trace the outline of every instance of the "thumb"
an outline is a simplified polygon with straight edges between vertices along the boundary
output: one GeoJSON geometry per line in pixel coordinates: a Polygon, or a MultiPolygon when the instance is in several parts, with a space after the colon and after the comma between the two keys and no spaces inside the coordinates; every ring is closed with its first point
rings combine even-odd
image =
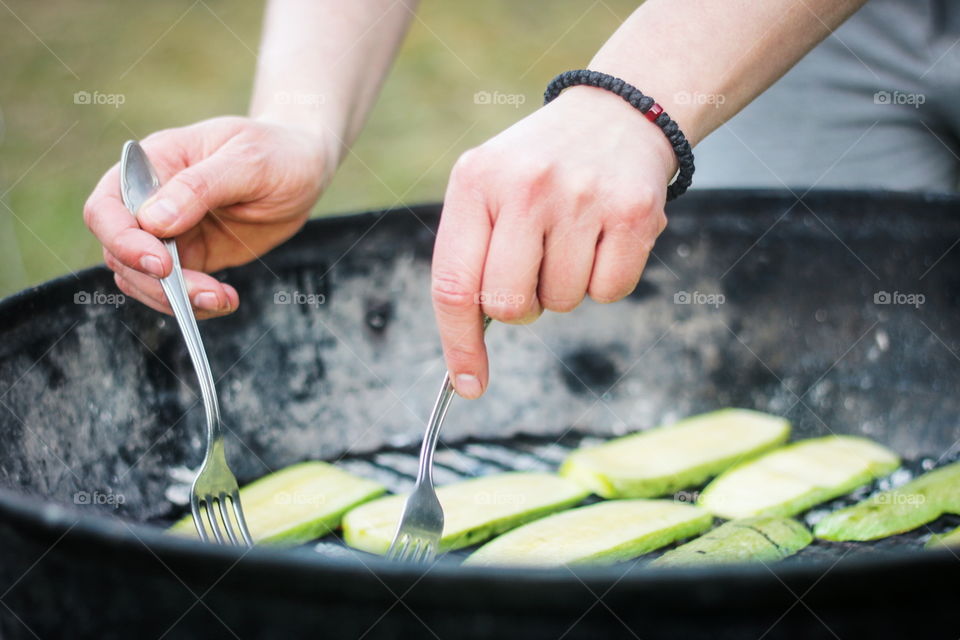
{"type": "Polygon", "coordinates": [[[140,227],[158,237],[173,237],[181,234],[198,224],[208,211],[245,201],[252,181],[246,179],[244,167],[234,159],[228,158],[228,154],[218,153],[176,173],[138,210],[137,217],[140,227]]]}

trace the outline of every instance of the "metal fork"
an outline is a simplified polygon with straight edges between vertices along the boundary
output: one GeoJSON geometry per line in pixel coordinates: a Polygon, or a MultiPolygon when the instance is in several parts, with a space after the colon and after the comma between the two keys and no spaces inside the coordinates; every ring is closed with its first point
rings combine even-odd
{"type": "MultiPolygon", "coordinates": [[[[207,444],[204,461],[192,485],[191,510],[199,537],[205,542],[210,539],[203,516],[205,515],[216,542],[252,546],[253,542],[246,523],[240,501],[238,484],[226,461],[221,419],[213,376],[201,339],[183,276],[175,239],[161,239],[172,258],[173,268],[170,275],[161,279],[161,284],[178,323],[199,381],[207,423],[207,444]],[[227,504],[228,500],[232,509],[233,518],[227,504]]],[[[121,193],[124,204],[136,216],[141,206],[159,189],[159,180],[142,147],[135,141],[129,141],[124,145],[121,160],[121,193]]]]}
{"type": "MultiPolygon", "coordinates": [[[[455,391],[448,372],[446,371],[441,388],[430,415],[420,452],[418,472],[414,489],[408,498],[396,534],[385,557],[392,560],[417,563],[431,562],[437,554],[444,524],[444,514],[433,484],[433,459],[442,424],[455,391]]],[[[484,332],[490,324],[491,318],[484,316],[484,332]]]]}

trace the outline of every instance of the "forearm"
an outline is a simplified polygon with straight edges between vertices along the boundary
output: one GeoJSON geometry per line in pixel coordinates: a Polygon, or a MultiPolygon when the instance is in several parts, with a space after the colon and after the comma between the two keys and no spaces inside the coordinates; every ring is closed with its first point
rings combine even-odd
{"type": "Polygon", "coordinates": [[[621,26],[592,60],[589,68],[621,77],[658,101],[675,120],[694,145],[738,112],[767,88],[867,0],[722,0],[647,0],[621,26]]]}
{"type": "Polygon", "coordinates": [[[267,7],[251,109],[251,117],[301,126],[325,136],[332,136],[341,152],[358,134],[374,102],[415,10],[416,0],[403,0],[395,3],[383,0],[270,0],[267,7]]]}

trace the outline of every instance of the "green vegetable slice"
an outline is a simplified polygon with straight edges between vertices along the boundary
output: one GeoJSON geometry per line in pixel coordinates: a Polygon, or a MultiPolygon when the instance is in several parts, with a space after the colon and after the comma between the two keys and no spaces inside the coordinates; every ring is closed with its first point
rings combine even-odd
{"type": "Polygon", "coordinates": [[[899,466],[899,458],[888,449],[867,439],[853,436],[828,436],[798,442],[773,451],[753,460],[736,466],[717,477],[700,495],[698,504],[720,517],[734,519],[766,515],[792,516],[822,502],[832,499],[893,470],[899,466]]]}
{"type": "Polygon", "coordinates": [[[662,496],[690,486],[697,486],[736,463],[756,456],[785,442],[790,432],[790,423],[784,419],[752,410],[728,408],[688,418],[674,424],[617,438],[598,446],[578,450],[571,453],[562,466],[559,473],[576,481],[603,498],[634,498],[662,496]]]}
{"type": "Polygon", "coordinates": [[[925,546],[925,548],[930,549],[944,547],[960,547],[960,526],[955,529],[945,533],[932,536],[925,546]]]}
{"type": "MultiPolygon", "coordinates": [[[[311,461],[292,465],[263,477],[239,489],[246,522],[255,543],[292,546],[322,537],[339,526],[343,514],[355,506],[383,494],[386,488],[374,481],[354,475],[325,462],[311,461]]],[[[192,517],[187,515],[168,530],[178,536],[197,537],[192,517]]]]}
{"type": "Polygon", "coordinates": [[[926,473],[898,488],[876,494],[857,504],[830,514],[818,523],[814,529],[816,537],[836,541],[864,541],[887,537],[915,529],[947,513],[960,514],[960,461],[926,473]]]}
{"type": "Polygon", "coordinates": [[[484,545],[466,559],[466,565],[501,565],[556,566],[585,563],[596,564],[610,564],[631,559],[684,538],[701,533],[712,525],[712,515],[699,508],[666,500],[629,499],[603,502],[570,510],[541,519],[513,530],[484,545]]]}
{"type": "Polygon", "coordinates": [[[766,563],[778,561],[796,553],[811,543],[814,538],[804,525],[793,519],[773,516],[729,521],[700,537],[667,552],[652,562],[651,566],[672,566],[714,564],[742,562],[761,562],[766,563]]]}
{"type": "MultiPolygon", "coordinates": [[[[437,494],[444,511],[444,528],[439,551],[447,551],[473,545],[505,531],[545,515],[577,504],[589,494],[577,484],[553,474],[527,472],[513,472],[482,477],[437,488],[437,494]]],[[[392,542],[407,498],[404,494],[382,498],[363,505],[347,513],[343,521],[344,539],[347,544],[355,548],[377,554],[385,554],[392,542]]]]}

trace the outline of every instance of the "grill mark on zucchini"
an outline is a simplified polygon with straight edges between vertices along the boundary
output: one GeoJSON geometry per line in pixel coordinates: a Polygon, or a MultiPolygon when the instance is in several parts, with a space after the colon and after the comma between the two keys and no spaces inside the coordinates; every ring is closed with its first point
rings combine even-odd
{"type": "Polygon", "coordinates": [[[761,517],[727,522],[700,537],[667,552],[652,562],[652,566],[679,566],[691,564],[712,564],[742,562],[776,562],[796,553],[810,544],[814,538],[801,523],[791,519],[779,517],[761,517]]]}
{"type": "Polygon", "coordinates": [[[852,506],[829,514],[816,525],[815,534],[820,538],[836,541],[864,541],[887,537],[915,529],[935,520],[945,513],[960,514],[960,462],[956,462],[923,474],[900,487],[878,493],[852,506]]]}
{"type": "Polygon", "coordinates": [[[737,528],[748,529],[760,535],[769,543],[779,552],[783,552],[783,547],[778,543],[762,530],[752,525],[737,524],[737,528]]]}

